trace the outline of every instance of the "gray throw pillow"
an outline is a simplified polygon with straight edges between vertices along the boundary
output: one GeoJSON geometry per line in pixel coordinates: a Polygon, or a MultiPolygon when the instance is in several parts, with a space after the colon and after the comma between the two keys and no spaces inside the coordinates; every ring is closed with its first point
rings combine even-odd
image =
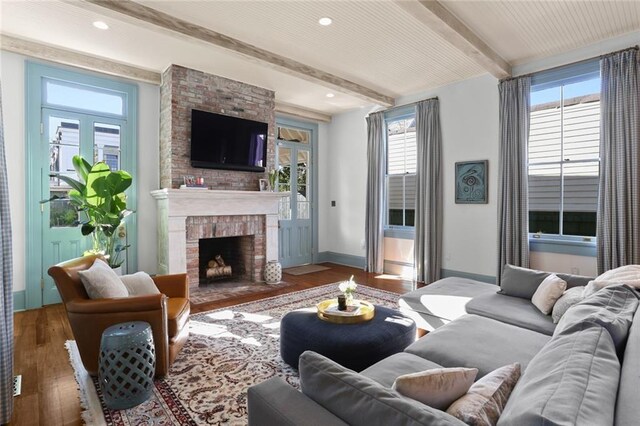
{"type": "Polygon", "coordinates": [[[505,264],[501,278],[499,293],[511,296],[530,300],[542,282],[551,273],[514,266],[509,264],[505,264]]]}
{"type": "Polygon", "coordinates": [[[497,425],[614,425],[614,410],[620,374],[620,366],[611,337],[605,329],[592,323],[581,323],[574,326],[571,333],[554,336],[530,362],[511,395],[497,425]]]}
{"type": "Polygon", "coordinates": [[[128,291],[128,296],[137,296],[159,294],[160,293],[153,280],[147,273],[141,271],[133,274],[126,275],[119,277],[124,284],[128,291]]]}
{"type": "Polygon", "coordinates": [[[574,305],[583,300],[583,294],[585,287],[583,286],[576,287],[570,288],[564,292],[562,296],[558,299],[553,308],[552,315],[553,322],[557,324],[561,318],[570,307],[574,305]]]}
{"type": "Polygon", "coordinates": [[[405,425],[409,426],[426,425],[465,425],[461,421],[446,413],[402,396],[398,392],[383,386],[371,379],[361,375],[340,365],[321,355],[311,351],[306,351],[299,357],[300,386],[303,393],[316,402],[350,425],[405,425]]]}
{"type": "Polygon", "coordinates": [[[560,320],[554,332],[554,336],[565,332],[577,324],[584,323],[592,323],[604,328],[609,332],[618,351],[624,348],[629,329],[633,321],[633,317],[638,307],[638,295],[633,289],[625,285],[612,285],[597,292],[571,307],[560,320]]]}
{"type": "Polygon", "coordinates": [[[90,299],[126,297],[129,295],[127,289],[116,273],[112,269],[108,264],[100,259],[96,259],[91,267],[86,270],[78,272],[82,283],[90,299]]]}

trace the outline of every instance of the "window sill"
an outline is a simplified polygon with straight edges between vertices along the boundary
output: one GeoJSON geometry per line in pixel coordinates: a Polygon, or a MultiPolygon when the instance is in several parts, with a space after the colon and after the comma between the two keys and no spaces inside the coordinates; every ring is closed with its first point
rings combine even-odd
{"type": "Polygon", "coordinates": [[[592,241],[564,240],[555,238],[544,237],[538,238],[529,237],[529,246],[531,252],[541,252],[563,254],[592,257],[596,257],[596,244],[595,239],[592,241]]]}
{"type": "Polygon", "coordinates": [[[388,228],[384,230],[384,237],[387,238],[407,239],[414,240],[415,238],[415,228],[406,229],[392,228],[388,228]]]}

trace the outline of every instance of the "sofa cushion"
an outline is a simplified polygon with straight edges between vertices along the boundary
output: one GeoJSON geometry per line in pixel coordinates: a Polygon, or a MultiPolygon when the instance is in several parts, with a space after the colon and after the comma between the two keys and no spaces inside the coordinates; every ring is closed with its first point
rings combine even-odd
{"type": "Polygon", "coordinates": [[[640,405],[638,402],[638,389],[640,389],[640,309],[638,309],[634,316],[634,320],[630,328],[623,356],[619,386],[617,396],[615,418],[615,425],[620,426],[633,426],[637,425],[640,418],[640,405]]]}
{"type": "MultiPolygon", "coordinates": [[[[505,264],[501,277],[500,288],[501,294],[524,298],[530,300],[540,284],[550,274],[549,272],[541,271],[505,264]]],[[[594,278],[583,276],[570,274],[556,273],[556,275],[567,283],[567,288],[571,288],[577,286],[585,286],[594,278]]]]}
{"type": "Polygon", "coordinates": [[[362,375],[372,379],[384,386],[390,388],[393,384],[396,378],[402,375],[443,367],[438,364],[415,355],[404,352],[401,352],[390,356],[382,360],[360,372],[362,375]]]}
{"type": "Polygon", "coordinates": [[[81,281],[90,299],[113,298],[128,297],[129,294],[124,284],[113,270],[107,263],[100,259],[96,259],[89,269],[78,272],[81,281]]]}
{"type": "Polygon", "coordinates": [[[599,290],[611,285],[625,284],[636,289],[640,290],[640,265],[626,265],[605,272],[594,279],[595,280],[590,281],[585,290],[585,297],[587,297],[599,290]]]}
{"type": "Polygon", "coordinates": [[[467,393],[452,404],[447,410],[448,413],[471,425],[495,425],[508,401],[509,397],[521,375],[521,367],[517,362],[500,368],[488,374],[473,384],[467,393]]]}
{"type": "Polygon", "coordinates": [[[550,337],[546,335],[477,315],[466,315],[426,335],[407,348],[406,352],[419,356],[446,367],[466,367],[479,369],[479,378],[502,366],[518,362],[524,370],[529,362],[544,345],[549,341],[550,337]]]}
{"type": "Polygon", "coordinates": [[[523,298],[509,296],[495,293],[478,296],[467,304],[467,311],[471,314],[479,315],[517,326],[549,335],[552,335],[556,326],[553,322],[551,316],[545,315],[533,305],[531,301],[523,298]]]}
{"type": "Polygon", "coordinates": [[[499,288],[495,285],[464,278],[454,277],[449,277],[437,281],[426,286],[402,295],[399,301],[400,310],[414,320],[418,328],[431,331],[461,316],[466,314],[465,306],[472,298],[482,294],[495,293],[499,288]]]}
{"type": "Polygon", "coordinates": [[[403,375],[397,378],[391,387],[402,395],[420,402],[431,407],[441,410],[445,410],[455,401],[467,392],[473,383],[477,375],[478,370],[474,368],[466,368],[457,367],[453,368],[439,368],[403,375]]]}
{"type": "Polygon", "coordinates": [[[573,325],[570,333],[556,335],[531,361],[513,392],[497,425],[530,425],[535,424],[564,425],[612,425],[614,418],[614,409],[620,372],[620,367],[613,342],[608,332],[596,324],[586,322],[573,325]]]}
{"type": "Polygon", "coordinates": [[[568,289],[558,300],[554,306],[552,312],[552,320],[556,325],[562,317],[570,307],[576,304],[584,299],[583,295],[585,287],[583,286],[579,286],[568,289]]]}
{"type": "Polygon", "coordinates": [[[589,296],[569,309],[558,323],[554,336],[564,332],[577,323],[588,322],[596,324],[604,328],[609,332],[618,351],[620,354],[624,347],[633,318],[638,306],[638,294],[631,288],[625,285],[614,285],[605,288],[589,296]]]}
{"type": "Polygon", "coordinates": [[[405,425],[409,426],[426,425],[465,425],[460,421],[446,413],[404,397],[394,390],[385,387],[371,379],[346,368],[315,352],[307,351],[300,356],[299,362],[300,384],[303,393],[350,425],[369,425],[373,424],[388,425],[405,425]]]}
{"type": "Polygon", "coordinates": [[[176,336],[185,325],[188,319],[190,310],[189,300],[185,298],[168,298],[167,303],[168,337],[171,338],[176,336]]]}

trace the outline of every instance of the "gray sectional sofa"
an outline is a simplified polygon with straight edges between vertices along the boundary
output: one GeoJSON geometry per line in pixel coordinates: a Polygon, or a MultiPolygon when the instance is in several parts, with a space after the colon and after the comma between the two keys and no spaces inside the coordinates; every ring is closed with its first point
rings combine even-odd
{"type": "MultiPolygon", "coordinates": [[[[500,418],[499,425],[563,425],[567,424],[602,425],[636,425],[640,423],[640,318],[637,292],[624,285],[609,286],[569,309],[558,325],[537,310],[527,298],[527,291],[519,297],[506,295],[495,285],[462,278],[447,278],[400,297],[401,310],[415,319],[419,327],[431,331],[402,352],[391,356],[358,373],[347,369],[315,353],[305,352],[300,359],[301,393],[279,378],[273,378],[248,389],[249,425],[463,425],[461,421],[446,413],[401,396],[390,388],[394,381],[400,375],[442,367],[476,367],[479,378],[500,367],[516,362],[521,364],[523,372],[500,418]]],[[[587,284],[589,277],[563,276],[569,287],[587,284]]]]}

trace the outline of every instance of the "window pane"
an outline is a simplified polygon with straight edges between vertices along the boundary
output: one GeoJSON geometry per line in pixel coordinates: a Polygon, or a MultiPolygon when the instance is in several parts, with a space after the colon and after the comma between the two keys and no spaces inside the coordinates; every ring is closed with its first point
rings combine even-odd
{"type": "Polygon", "coordinates": [[[533,164],[551,162],[557,162],[561,160],[561,146],[562,140],[560,99],[557,102],[547,103],[532,108],[531,114],[529,144],[528,152],[529,160],[529,164],[533,164]]]}
{"type": "Polygon", "coordinates": [[[120,157],[121,131],[120,126],[98,123],[94,123],[94,156],[96,161],[104,161],[113,170],[120,170],[120,157]]]}
{"type": "Polygon", "coordinates": [[[405,194],[404,198],[405,218],[405,226],[414,226],[415,218],[416,189],[416,175],[405,175],[405,194]]]}
{"type": "Polygon", "coordinates": [[[387,202],[388,214],[388,225],[399,226],[405,225],[403,219],[404,211],[403,195],[404,189],[404,175],[395,176],[391,175],[388,178],[387,202]]]}
{"type": "Polygon", "coordinates": [[[71,187],[56,176],[64,175],[74,179],[78,179],[72,162],[73,156],[79,154],[79,135],[80,129],[78,120],[50,116],[48,120],[47,127],[49,146],[50,172],[53,176],[49,177],[49,197],[57,196],[63,199],[50,202],[50,227],[65,227],[76,226],[78,217],[75,210],[66,198],[71,187]]]}
{"type": "MultiPolygon", "coordinates": [[[[563,114],[563,139],[564,145],[563,160],[568,161],[591,160],[597,160],[599,156],[600,128],[600,106],[599,93],[581,96],[571,97],[565,96],[563,114]]],[[[577,89],[570,90],[567,88],[564,92],[568,94],[577,89]]],[[[580,83],[569,86],[574,86],[585,84],[580,83]]]]}
{"type": "MultiPolygon", "coordinates": [[[[280,168],[278,175],[277,182],[279,192],[290,192],[291,188],[291,148],[279,147],[278,152],[278,164],[280,168]]],[[[291,197],[281,197],[280,202],[279,215],[281,220],[287,220],[291,219],[291,197]]]]}
{"type": "Polygon", "coordinates": [[[560,165],[529,165],[529,232],[536,233],[559,234],[560,230],[559,224],[560,216],[561,192],[561,184],[560,165]]]}
{"type": "Polygon", "coordinates": [[[591,236],[595,236],[596,232],[596,215],[598,198],[599,172],[599,162],[586,162],[584,163],[567,163],[563,164],[564,186],[563,221],[563,234],[568,235],[591,236]]]}
{"type": "Polygon", "coordinates": [[[387,157],[387,166],[388,174],[394,174],[415,173],[416,167],[416,136],[415,119],[409,119],[405,120],[399,120],[388,122],[387,157]]]}
{"type": "Polygon", "coordinates": [[[310,140],[310,131],[306,130],[284,127],[278,127],[278,131],[277,138],[281,140],[292,142],[298,142],[304,144],[309,144],[310,140]]]}
{"type": "Polygon", "coordinates": [[[74,108],[103,113],[113,114],[122,116],[125,115],[124,104],[124,94],[105,90],[83,85],[47,79],[45,82],[45,88],[44,101],[48,104],[74,108]]]}

